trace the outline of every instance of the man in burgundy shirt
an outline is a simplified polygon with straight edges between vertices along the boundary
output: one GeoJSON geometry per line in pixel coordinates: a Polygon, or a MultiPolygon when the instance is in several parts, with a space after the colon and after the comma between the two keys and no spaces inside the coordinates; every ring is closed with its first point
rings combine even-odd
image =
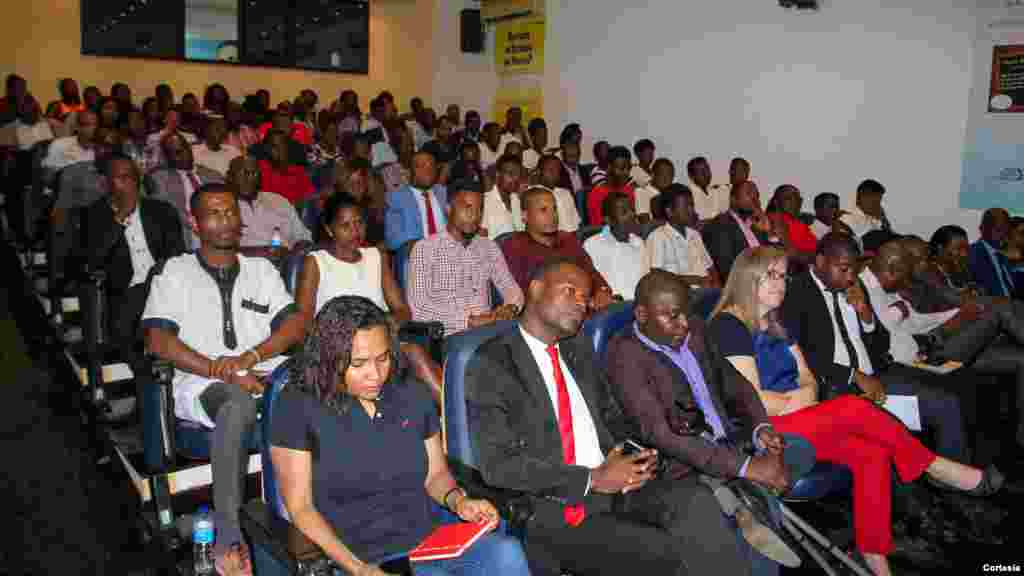
{"type": "Polygon", "coordinates": [[[261,160],[259,164],[261,175],[261,180],[264,191],[276,193],[284,197],[294,205],[299,203],[315,194],[315,189],[309,177],[301,166],[289,163],[289,135],[280,129],[272,129],[267,132],[265,140],[269,151],[269,160],[261,160]]]}
{"type": "Polygon", "coordinates": [[[595,186],[587,196],[587,209],[590,225],[600,225],[604,223],[602,208],[604,200],[611,192],[620,192],[626,194],[635,205],[635,195],[633,185],[629,182],[631,169],[631,155],[627,147],[621,146],[614,146],[608,150],[608,175],[604,183],[595,186]]]}
{"type": "Polygon", "coordinates": [[[595,309],[604,308],[613,301],[613,294],[607,282],[595,268],[591,259],[573,233],[558,230],[558,217],[554,195],[549,189],[539,186],[528,188],[522,195],[523,217],[526,229],[512,234],[500,246],[512,275],[525,293],[533,270],[552,258],[569,258],[591,275],[595,287],[592,301],[595,309]]]}

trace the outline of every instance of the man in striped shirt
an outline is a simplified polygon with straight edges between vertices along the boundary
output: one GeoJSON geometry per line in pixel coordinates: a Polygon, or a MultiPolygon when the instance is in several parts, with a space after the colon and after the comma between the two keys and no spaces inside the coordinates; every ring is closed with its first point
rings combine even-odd
{"type": "Polygon", "coordinates": [[[501,251],[493,240],[479,235],[482,213],[482,191],[476,182],[458,182],[449,189],[447,223],[445,228],[415,244],[410,255],[407,296],[414,321],[439,321],[444,324],[446,336],[471,328],[514,317],[523,303],[523,292],[510,272],[501,251]],[[492,309],[491,292],[492,283],[501,295],[504,304],[492,309]]]}

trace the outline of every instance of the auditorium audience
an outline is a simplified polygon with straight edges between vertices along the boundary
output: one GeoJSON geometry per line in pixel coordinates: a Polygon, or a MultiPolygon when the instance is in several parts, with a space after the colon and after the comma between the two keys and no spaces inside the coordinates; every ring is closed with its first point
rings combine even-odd
{"type": "Polygon", "coordinates": [[[591,259],[596,269],[608,282],[613,294],[623,300],[631,299],[636,290],[637,284],[651,268],[648,252],[643,239],[635,233],[639,227],[632,204],[627,196],[618,192],[613,192],[606,197],[603,208],[603,214],[607,224],[602,231],[592,236],[583,243],[583,247],[591,259]]]}
{"type": "MultiPolygon", "coordinates": [[[[775,247],[760,247],[744,251],[736,261],[709,326],[710,337],[718,343],[719,352],[732,364],[761,399],[773,425],[780,431],[798,435],[810,441],[818,459],[843,464],[853,472],[855,543],[876,575],[890,574],[886,556],[893,551],[891,508],[891,469],[895,468],[901,482],[911,482],[925,473],[941,485],[977,496],[990,496],[1001,489],[1005,478],[994,466],[982,471],[936,455],[927,449],[896,420],[866,399],[848,395],[819,400],[821,393],[799,345],[789,340],[776,313],[786,294],[787,265],[785,252],[775,247]]],[[[884,397],[873,399],[880,405],[884,397]]]]}
{"type": "Polygon", "coordinates": [[[862,252],[853,237],[840,234],[828,234],[819,241],[814,263],[809,270],[795,275],[787,286],[781,310],[784,325],[789,335],[805,353],[809,367],[825,388],[819,391],[824,399],[843,394],[862,394],[879,403],[884,402],[887,394],[917,396],[921,425],[932,433],[936,453],[952,460],[968,461],[959,396],[954,393],[959,374],[939,375],[893,361],[890,336],[883,323],[877,319],[866,291],[857,278],[857,262],[862,252]]]}
{"type": "Polygon", "coordinates": [[[480,140],[478,140],[480,156],[480,163],[483,169],[486,170],[494,166],[503,154],[504,147],[501,142],[502,136],[500,127],[497,123],[489,122],[482,127],[480,140]]]}
{"type": "Polygon", "coordinates": [[[809,226],[800,220],[803,199],[799,189],[795,185],[785,184],[776,188],[768,205],[767,211],[769,217],[778,219],[775,229],[780,231],[780,236],[791,260],[801,263],[807,263],[811,260],[816,249],[817,238],[809,226]]]}
{"type": "Polygon", "coordinates": [[[76,114],[85,109],[85,105],[80,97],[78,84],[73,78],[64,78],[59,81],[58,88],[61,99],[57,101],[58,107],[57,116],[61,121],[65,121],[69,114],[76,114]]]}
{"type": "MultiPolygon", "coordinates": [[[[560,157],[564,167],[563,176],[560,182],[560,186],[567,189],[572,193],[574,197],[579,197],[587,186],[589,178],[580,162],[580,157],[581,151],[579,143],[573,140],[565,141],[561,146],[560,157]]],[[[583,216],[578,213],[578,217],[583,216]]]]}
{"type": "MultiPolygon", "coordinates": [[[[404,556],[430,534],[437,522],[433,510],[441,505],[466,523],[498,519],[497,509],[489,501],[471,498],[450,473],[441,440],[441,424],[429,396],[405,369],[394,344],[395,336],[392,321],[380,307],[363,297],[343,296],[327,301],[290,372],[290,383],[279,399],[269,440],[271,456],[285,508],[293,524],[327,554],[341,568],[339,573],[356,576],[386,576],[383,562],[404,556]]],[[[529,575],[529,569],[520,543],[510,535],[493,532],[483,536],[458,558],[421,562],[415,572],[443,576],[487,576],[492,574],[529,575]]]]}
{"type": "MultiPolygon", "coordinates": [[[[243,249],[250,248],[266,249],[271,247],[275,234],[282,244],[273,256],[280,257],[289,248],[300,242],[307,242],[311,240],[311,233],[301,220],[295,208],[283,197],[278,194],[263,190],[258,162],[250,157],[237,157],[231,161],[228,171],[226,183],[229,189],[238,195],[242,229],[240,244],[243,249]]],[[[263,255],[262,253],[246,251],[247,255],[263,255]]]]}
{"type": "Polygon", "coordinates": [[[215,562],[219,573],[252,574],[248,549],[240,529],[238,512],[245,501],[244,476],[248,459],[245,441],[256,422],[267,373],[286,359],[280,355],[303,335],[305,327],[277,270],[264,258],[249,258],[238,253],[242,225],[237,196],[220,183],[199,187],[188,201],[200,243],[197,252],[171,258],[155,271],[142,322],[148,351],[174,365],[173,387],[175,416],[212,429],[211,456],[214,514],[217,537],[214,545],[215,562]]]}
{"type": "Polygon", "coordinates": [[[225,143],[227,128],[225,120],[221,117],[208,118],[204,135],[204,142],[193,146],[194,161],[197,165],[206,167],[219,174],[222,178],[226,177],[232,161],[241,155],[241,150],[225,143]]]}
{"type": "Polygon", "coordinates": [[[505,153],[505,148],[509,142],[518,142],[523,149],[531,147],[529,136],[523,123],[523,116],[522,109],[516,106],[513,106],[507,109],[505,116],[505,122],[504,126],[500,127],[500,138],[497,153],[500,155],[505,153]]]}
{"type": "Polygon", "coordinates": [[[639,221],[644,224],[657,223],[656,215],[663,212],[663,207],[655,204],[660,202],[660,195],[675,182],[675,166],[668,158],[659,158],[651,164],[651,177],[649,183],[645,186],[635,188],[636,210],[639,221]]]}
{"type": "Polygon", "coordinates": [[[593,294],[592,304],[595,309],[603,309],[613,301],[613,293],[606,280],[596,268],[574,233],[558,231],[558,216],[554,195],[544,187],[533,186],[522,193],[524,231],[515,232],[500,244],[510,271],[523,291],[527,291],[533,271],[550,258],[566,258],[590,274],[593,294]]]}
{"type": "Polygon", "coordinates": [[[509,155],[504,155],[497,161],[494,187],[485,193],[483,203],[483,215],[482,226],[488,236],[493,239],[497,239],[506,234],[522,230],[525,224],[523,218],[521,207],[521,191],[525,183],[521,161],[516,157],[509,155]]]}
{"type": "Polygon", "coordinates": [[[548,129],[547,124],[543,118],[533,118],[528,124],[528,130],[530,146],[523,151],[523,165],[526,170],[531,172],[537,169],[541,157],[547,154],[548,138],[548,129]]]}
{"type": "MultiPolygon", "coordinates": [[[[577,336],[591,303],[593,274],[569,260],[555,259],[532,271],[526,291],[526,306],[515,328],[484,343],[469,362],[464,376],[470,433],[477,451],[480,472],[488,485],[524,493],[533,505],[533,517],[528,521],[524,544],[532,576],[559,576],[567,572],[579,574],[687,574],[686,561],[678,540],[665,531],[612,507],[613,495],[625,492],[644,493],[657,468],[659,454],[649,449],[625,456],[621,445],[613,446],[613,439],[598,407],[604,406],[607,383],[603,371],[598,368],[590,339],[577,336]]],[[[555,213],[550,193],[546,193],[551,215],[555,213]]],[[[533,199],[527,198],[528,211],[533,199]]]]}
{"type": "MultiPolygon", "coordinates": [[[[307,328],[311,328],[317,313],[332,299],[344,295],[365,297],[384,310],[389,312],[397,324],[412,320],[412,313],[393,274],[390,258],[387,252],[364,244],[365,224],[363,209],[353,197],[340,191],[329,198],[324,208],[320,224],[327,236],[319,249],[308,254],[305,258],[296,293],[296,303],[307,328]]],[[[401,350],[419,379],[429,386],[436,401],[440,406],[442,372],[440,368],[420,345],[403,344],[401,350]]]]}
{"type": "Polygon", "coordinates": [[[477,184],[470,182],[456,182],[449,188],[447,224],[444,229],[417,242],[411,251],[408,267],[407,292],[413,320],[426,322],[437,321],[444,323],[446,336],[472,328],[515,317],[523,302],[522,291],[510,273],[500,250],[493,239],[479,235],[483,203],[481,190],[477,184]],[[501,296],[502,304],[496,306],[491,297],[491,284],[501,296]]]}
{"type": "Polygon", "coordinates": [[[620,192],[628,196],[632,202],[636,203],[635,186],[630,182],[631,158],[629,150],[623,146],[614,146],[609,149],[607,159],[608,166],[607,171],[607,177],[601,184],[595,183],[587,197],[588,225],[598,225],[603,224],[602,209],[604,199],[612,192],[620,192]]]}
{"type": "Polygon", "coordinates": [[[673,184],[661,194],[661,203],[668,221],[651,232],[645,242],[651,269],[659,269],[674,274],[687,286],[716,287],[721,284],[710,255],[706,249],[700,233],[689,225],[695,220],[691,189],[681,184],[673,184]]]}
{"type": "Polygon", "coordinates": [[[69,211],[87,206],[109,193],[109,187],[101,173],[99,166],[116,151],[121,154],[121,135],[115,130],[100,126],[95,132],[92,150],[95,158],[68,165],[61,170],[51,214],[51,222],[57,230],[61,231],[69,211]]]}
{"type": "Polygon", "coordinates": [[[653,518],[666,518],[656,524],[677,538],[690,572],[707,573],[715,570],[730,574],[778,574],[778,569],[767,557],[794,567],[801,560],[768,526],[759,525],[760,538],[745,534],[756,543],[757,553],[736,537],[737,523],[744,533],[751,532],[753,519],[748,508],[738,506],[734,490],[757,493],[769,502],[774,525],[778,526],[781,511],[769,490],[782,492],[814,466],[815,454],[807,440],[796,436],[784,437],[774,429],[757,395],[737,371],[721,369],[726,360],[713,339],[705,339],[702,318],[689,319],[689,288],[665,271],[654,271],[640,280],[634,304],[634,321],[608,343],[608,378],[612,396],[622,407],[624,431],[644,445],[657,449],[669,466],[640,494],[627,496],[627,505],[651,512],[653,518]],[[757,450],[750,455],[745,447],[757,450]]]}
{"type": "Polygon", "coordinates": [[[396,250],[404,244],[437,233],[445,226],[446,188],[437,183],[437,170],[433,155],[427,152],[419,152],[412,157],[413,166],[412,183],[394,191],[390,191],[387,196],[387,209],[385,217],[385,243],[388,249],[396,250]]]}
{"type": "Polygon", "coordinates": [[[1016,288],[1006,255],[1002,251],[1006,248],[1010,225],[1009,213],[1003,208],[991,208],[983,214],[980,229],[980,238],[969,247],[967,258],[969,271],[975,282],[990,295],[1012,298],[1016,296],[1016,288]]]}
{"type": "Polygon", "coordinates": [[[734,188],[747,181],[750,180],[750,175],[751,167],[749,161],[741,157],[735,157],[730,162],[728,171],[730,192],[734,188]]]}

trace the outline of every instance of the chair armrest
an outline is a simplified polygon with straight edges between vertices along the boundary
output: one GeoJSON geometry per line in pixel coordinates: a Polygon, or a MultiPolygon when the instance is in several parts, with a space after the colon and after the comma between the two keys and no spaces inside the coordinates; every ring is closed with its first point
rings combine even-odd
{"type": "Polygon", "coordinates": [[[506,520],[514,533],[521,534],[527,524],[534,516],[534,507],[532,497],[522,492],[494,487],[487,484],[479,471],[456,460],[449,458],[449,468],[458,485],[467,491],[470,497],[487,500],[494,505],[502,519],[506,520]]]}
{"type": "Polygon", "coordinates": [[[288,574],[309,575],[334,575],[333,564],[320,548],[288,521],[274,514],[268,505],[261,500],[251,500],[240,511],[241,527],[249,538],[253,546],[260,548],[287,569],[288,574]]]}
{"type": "Polygon", "coordinates": [[[153,473],[165,472],[172,466],[176,459],[175,426],[174,403],[172,385],[174,370],[170,362],[152,358],[152,373],[135,376],[143,379],[140,387],[142,396],[139,400],[141,413],[144,461],[147,469],[153,473]]]}

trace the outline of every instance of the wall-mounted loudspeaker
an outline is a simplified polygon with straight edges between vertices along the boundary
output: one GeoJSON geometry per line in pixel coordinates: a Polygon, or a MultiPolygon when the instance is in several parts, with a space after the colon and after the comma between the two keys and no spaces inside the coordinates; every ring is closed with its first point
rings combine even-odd
{"type": "Polygon", "coordinates": [[[460,42],[462,52],[471,53],[481,53],[484,49],[484,30],[480,10],[476,9],[465,9],[460,12],[460,42]]]}

